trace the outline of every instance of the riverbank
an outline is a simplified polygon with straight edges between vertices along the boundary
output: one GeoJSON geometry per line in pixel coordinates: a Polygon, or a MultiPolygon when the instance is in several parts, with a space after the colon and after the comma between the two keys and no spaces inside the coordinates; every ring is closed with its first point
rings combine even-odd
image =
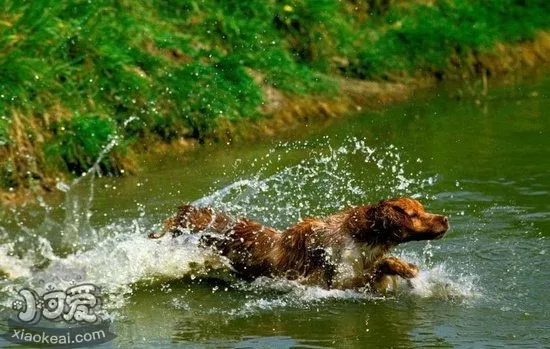
{"type": "Polygon", "coordinates": [[[375,108],[407,97],[418,88],[435,85],[437,81],[449,79],[480,79],[480,96],[486,93],[489,78],[535,66],[550,61],[550,35],[545,31],[550,8],[547,3],[534,1],[522,5],[506,0],[483,2],[457,0],[449,1],[388,2],[389,8],[374,1],[358,5],[351,1],[342,3],[298,1],[280,4],[250,2],[240,5],[191,3],[181,8],[165,5],[110,3],[73,5],[63,1],[33,5],[12,5],[0,18],[5,36],[0,62],[2,95],[0,101],[0,195],[2,202],[21,202],[54,188],[57,180],[79,175],[91,168],[108,145],[113,147],[97,164],[102,173],[117,175],[134,172],[136,154],[169,151],[186,151],[206,142],[225,142],[271,136],[302,123],[321,120],[367,108],[375,108]]]}

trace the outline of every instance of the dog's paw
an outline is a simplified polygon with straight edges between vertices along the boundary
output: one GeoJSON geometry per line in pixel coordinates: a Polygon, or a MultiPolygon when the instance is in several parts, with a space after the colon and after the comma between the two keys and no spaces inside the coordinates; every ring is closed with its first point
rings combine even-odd
{"type": "Polygon", "coordinates": [[[387,257],[381,262],[379,266],[379,270],[382,274],[391,275],[397,275],[403,278],[408,279],[413,278],[417,276],[419,272],[419,268],[415,265],[399,258],[395,257],[387,257]]]}
{"type": "Polygon", "coordinates": [[[403,268],[403,273],[401,276],[404,278],[408,278],[408,279],[416,277],[419,273],[420,271],[419,267],[414,264],[406,262],[407,266],[406,268],[403,268]]]}

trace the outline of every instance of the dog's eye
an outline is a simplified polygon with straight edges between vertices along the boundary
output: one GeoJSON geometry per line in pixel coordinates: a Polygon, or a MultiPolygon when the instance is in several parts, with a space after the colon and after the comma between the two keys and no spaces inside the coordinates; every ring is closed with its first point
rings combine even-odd
{"type": "Polygon", "coordinates": [[[416,212],[411,212],[413,213],[408,213],[409,217],[412,218],[418,217],[420,215],[416,212]]]}

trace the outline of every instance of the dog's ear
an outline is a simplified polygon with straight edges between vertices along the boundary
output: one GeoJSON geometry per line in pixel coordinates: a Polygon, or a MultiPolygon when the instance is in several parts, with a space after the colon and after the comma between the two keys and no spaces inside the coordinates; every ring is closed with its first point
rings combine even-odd
{"type": "Polygon", "coordinates": [[[376,234],[378,241],[388,243],[400,243],[404,238],[403,234],[406,232],[402,229],[408,224],[409,217],[403,209],[393,204],[395,200],[381,200],[374,208],[373,230],[376,234]]]}
{"type": "Polygon", "coordinates": [[[391,204],[389,200],[382,200],[376,205],[374,213],[375,220],[374,224],[378,230],[387,230],[391,229],[400,224],[403,217],[400,217],[400,212],[394,208],[391,204]]]}
{"type": "Polygon", "coordinates": [[[374,205],[368,205],[359,207],[353,211],[349,217],[347,224],[349,231],[356,240],[373,244],[385,244],[393,242],[396,238],[391,235],[399,225],[399,221],[400,217],[396,214],[387,201],[381,201],[374,205]]]}
{"type": "Polygon", "coordinates": [[[377,228],[377,210],[376,206],[368,205],[364,205],[356,208],[351,211],[351,213],[346,222],[346,226],[353,238],[359,241],[373,243],[375,242],[374,232],[377,228]]]}

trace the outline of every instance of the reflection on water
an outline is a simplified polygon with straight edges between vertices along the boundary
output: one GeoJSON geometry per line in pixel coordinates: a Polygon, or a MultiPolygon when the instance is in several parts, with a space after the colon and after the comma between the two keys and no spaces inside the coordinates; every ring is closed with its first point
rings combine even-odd
{"type": "Polygon", "coordinates": [[[546,160],[550,158],[550,119],[543,113],[550,108],[550,80],[541,79],[527,84],[493,89],[488,98],[479,105],[470,100],[455,101],[448,96],[422,97],[387,110],[336,121],[327,129],[312,129],[305,139],[261,143],[256,145],[214,146],[180,157],[167,157],[150,164],[140,176],[120,179],[96,178],[90,210],[90,183],[86,178],[42,202],[40,207],[31,206],[3,214],[0,226],[0,276],[0,299],[3,319],[8,316],[9,301],[16,288],[27,284],[39,289],[53,283],[59,287],[76,279],[93,282],[103,286],[106,315],[113,317],[117,339],[109,345],[127,347],[164,347],[201,344],[217,347],[331,347],[362,346],[399,347],[544,346],[550,344],[547,293],[550,216],[550,168],[546,160]],[[344,207],[399,195],[418,196],[430,210],[450,215],[452,229],[442,241],[409,243],[400,247],[395,254],[420,265],[422,273],[408,285],[403,282],[394,296],[382,297],[351,291],[327,290],[299,285],[285,280],[262,279],[249,283],[233,279],[225,260],[197,246],[196,238],[189,236],[151,241],[144,238],[183,201],[214,206],[281,228],[309,215],[324,215],[344,207]]]}

